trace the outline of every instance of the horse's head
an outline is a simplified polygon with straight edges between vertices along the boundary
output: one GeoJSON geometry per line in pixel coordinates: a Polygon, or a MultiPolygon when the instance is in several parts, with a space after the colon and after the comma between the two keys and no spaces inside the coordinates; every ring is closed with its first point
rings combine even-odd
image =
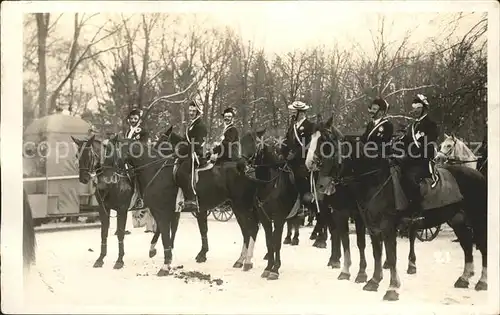
{"type": "Polygon", "coordinates": [[[444,134],[445,138],[443,142],[440,144],[440,148],[435,157],[435,161],[439,164],[443,164],[449,161],[460,161],[465,162],[464,164],[472,163],[471,167],[475,169],[476,162],[475,164],[476,157],[472,151],[467,146],[462,139],[458,138],[453,133],[451,136],[444,134]],[[465,161],[471,161],[468,163],[465,161]]]}
{"type": "Polygon", "coordinates": [[[325,122],[317,122],[308,148],[305,164],[309,171],[319,171],[319,176],[317,184],[319,194],[320,193],[324,193],[334,180],[339,177],[342,165],[342,159],[343,155],[341,151],[342,145],[343,135],[333,124],[333,116],[325,122]]]}
{"type": "Polygon", "coordinates": [[[117,136],[114,136],[104,143],[104,153],[102,157],[102,177],[105,183],[117,183],[117,176],[123,176],[127,171],[126,165],[131,161],[131,157],[137,156],[147,148],[142,147],[143,143],[129,139],[121,139],[117,136]]]}
{"type": "Polygon", "coordinates": [[[252,131],[245,134],[240,140],[240,154],[244,161],[245,162],[250,164],[254,164],[257,156],[261,153],[265,146],[265,142],[264,135],[266,131],[266,128],[263,128],[256,131],[252,131]]]}
{"type": "Polygon", "coordinates": [[[97,148],[99,141],[95,139],[95,134],[87,140],[82,140],[75,138],[71,136],[72,140],[74,141],[78,148],[76,156],[78,160],[79,168],[79,181],[83,184],[87,184],[96,174],[100,167],[100,148],[97,148]]]}

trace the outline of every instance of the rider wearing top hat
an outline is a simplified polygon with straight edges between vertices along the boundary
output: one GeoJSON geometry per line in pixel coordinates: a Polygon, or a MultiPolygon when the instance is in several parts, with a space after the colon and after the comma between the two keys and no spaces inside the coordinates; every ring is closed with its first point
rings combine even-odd
{"type": "Polygon", "coordinates": [[[304,200],[306,195],[310,195],[310,186],[308,173],[305,164],[306,152],[313,133],[314,124],[307,119],[306,111],[311,107],[300,101],[295,101],[287,108],[295,112],[294,118],[289,127],[282,147],[281,148],[281,153],[288,161],[294,173],[301,200],[302,201],[311,201],[309,200],[304,200]]]}
{"type": "Polygon", "coordinates": [[[194,169],[197,167],[203,167],[206,163],[206,159],[204,155],[204,150],[207,133],[207,129],[202,120],[203,107],[199,102],[192,100],[189,104],[189,112],[190,122],[186,130],[186,138],[188,146],[188,153],[181,163],[178,172],[178,183],[184,194],[184,209],[187,209],[191,211],[198,210],[198,205],[196,200],[196,196],[194,178],[194,169]]]}
{"type": "MultiPolygon", "coordinates": [[[[143,143],[147,143],[148,139],[148,132],[141,126],[142,110],[135,108],[128,114],[127,120],[129,127],[125,134],[126,139],[130,139],[137,140],[143,143]]],[[[134,208],[142,209],[144,206],[142,197],[142,193],[138,189],[139,185],[138,184],[135,175],[133,179],[134,190],[134,194],[138,195],[134,208]]]]}
{"type": "Polygon", "coordinates": [[[239,157],[238,146],[239,139],[239,135],[238,131],[233,122],[235,114],[234,108],[230,107],[224,110],[222,115],[224,120],[224,129],[221,137],[221,141],[218,145],[213,148],[213,153],[210,159],[214,162],[218,161],[223,162],[235,160],[239,157]]]}
{"type": "Polygon", "coordinates": [[[370,142],[376,144],[377,152],[381,153],[390,148],[386,145],[391,142],[393,134],[394,128],[392,122],[387,118],[387,114],[389,107],[388,102],[381,98],[375,98],[368,109],[372,119],[367,125],[364,133],[361,138],[362,142],[366,144],[370,142]]]}
{"type": "MultiPolygon", "coordinates": [[[[417,94],[413,101],[411,113],[417,118],[407,129],[406,133],[401,140],[404,145],[405,151],[405,156],[401,162],[403,177],[402,186],[407,196],[410,200],[408,211],[410,216],[415,216],[420,209],[420,205],[422,198],[420,191],[420,181],[424,178],[432,176],[434,171],[432,161],[435,157],[436,149],[435,145],[438,137],[438,131],[437,124],[428,116],[428,112],[430,104],[425,96],[421,94],[417,94]]],[[[411,219],[411,221],[422,220],[423,217],[411,219]]]]}

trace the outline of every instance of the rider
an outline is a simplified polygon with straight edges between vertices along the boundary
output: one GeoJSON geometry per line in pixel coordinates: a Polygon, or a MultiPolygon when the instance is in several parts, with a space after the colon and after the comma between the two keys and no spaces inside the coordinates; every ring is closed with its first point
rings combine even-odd
{"type": "Polygon", "coordinates": [[[312,199],[310,188],[309,177],[305,163],[307,149],[313,133],[314,124],[307,119],[306,112],[310,107],[310,106],[300,101],[295,101],[287,108],[295,112],[294,118],[291,123],[286,134],[281,151],[282,156],[288,160],[293,171],[297,187],[301,201],[310,203],[312,199]]]}
{"type": "Polygon", "coordinates": [[[385,151],[390,147],[386,145],[391,142],[394,129],[392,122],[388,119],[387,114],[389,107],[388,102],[381,98],[375,98],[368,109],[372,119],[367,125],[364,133],[361,138],[361,141],[366,144],[369,143],[374,143],[378,153],[377,157],[382,157],[381,153],[389,154],[390,153],[385,151]]]}
{"type": "Polygon", "coordinates": [[[218,161],[223,162],[235,160],[239,157],[238,147],[237,145],[239,141],[239,135],[238,131],[233,122],[235,114],[234,108],[230,107],[224,110],[222,115],[224,120],[224,129],[221,137],[221,141],[218,145],[213,148],[213,153],[210,158],[212,162],[218,161]]]}
{"type": "MultiPolygon", "coordinates": [[[[129,127],[125,135],[126,138],[140,141],[141,143],[146,144],[148,140],[148,132],[141,126],[142,110],[135,108],[128,114],[127,121],[129,123],[129,127]]],[[[134,208],[141,209],[145,207],[143,202],[142,195],[138,188],[139,186],[136,178],[134,175],[133,182],[134,190],[134,194],[136,194],[137,198],[134,208]]]]}
{"type": "Polygon", "coordinates": [[[420,209],[420,205],[422,198],[420,191],[420,181],[424,178],[432,176],[434,171],[432,162],[436,152],[436,143],[438,136],[438,128],[436,123],[428,116],[428,112],[430,104],[425,96],[421,94],[417,94],[412,103],[412,113],[416,119],[407,129],[406,133],[401,140],[404,145],[405,151],[405,155],[401,161],[401,165],[403,176],[402,186],[410,202],[407,212],[413,218],[403,220],[412,222],[421,221],[423,217],[415,217],[420,209]]]}
{"type": "Polygon", "coordinates": [[[182,189],[184,196],[184,209],[187,209],[191,211],[197,211],[199,206],[197,205],[193,169],[203,167],[206,163],[206,159],[204,153],[204,148],[207,135],[207,129],[202,120],[203,105],[193,99],[189,104],[189,111],[190,123],[186,130],[186,138],[188,146],[188,153],[186,157],[182,157],[182,161],[178,171],[178,186],[182,189]]]}

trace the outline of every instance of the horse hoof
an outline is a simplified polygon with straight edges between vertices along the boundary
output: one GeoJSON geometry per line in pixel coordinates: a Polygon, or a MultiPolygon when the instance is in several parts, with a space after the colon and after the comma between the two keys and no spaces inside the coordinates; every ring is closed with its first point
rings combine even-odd
{"type": "Polygon", "coordinates": [[[327,247],[326,242],[327,241],[321,240],[316,239],[316,240],[313,245],[315,247],[323,249],[327,247]]]}
{"type": "Polygon", "coordinates": [[[267,278],[269,276],[270,272],[269,270],[264,270],[262,274],[261,275],[262,278],[267,278]]]}
{"type": "Polygon", "coordinates": [[[237,263],[236,261],[233,265],[233,268],[239,268],[243,267],[243,263],[237,261],[237,263]]]}
{"type": "Polygon", "coordinates": [[[385,261],[383,265],[383,269],[389,269],[390,267],[387,261],[385,261]]]}
{"type": "Polygon", "coordinates": [[[268,260],[269,258],[269,257],[268,253],[266,253],[263,259],[264,260],[268,260]]]}
{"type": "Polygon", "coordinates": [[[350,278],[350,274],[343,272],[341,272],[338,277],[337,279],[340,280],[349,280],[350,278]]]}
{"type": "Polygon", "coordinates": [[[399,293],[394,290],[388,290],[385,294],[383,298],[384,301],[398,301],[399,299],[399,293]]]}
{"type": "Polygon", "coordinates": [[[124,262],[122,261],[116,261],[113,267],[113,269],[119,269],[123,268],[124,264],[124,262]]]}
{"type": "Polygon", "coordinates": [[[487,286],[488,286],[486,282],[482,281],[478,281],[475,287],[476,292],[477,291],[485,291],[487,290],[487,286]]]}
{"type": "Polygon", "coordinates": [[[196,258],[196,262],[198,263],[202,263],[207,261],[207,258],[204,256],[197,256],[196,258]]]}
{"type": "Polygon", "coordinates": [[[313,234],[315,233],[311,234],[310,238],[309,239],[311,240],[315,240],[317,238],[317,234],[313,234]]]}
{"type": "Polygon", "coordinates": [[[100,268],[102,267],[104,263],[103,260],[98,260],[94,263],[93,268],[100,268]]]}
{"type": "Polygon", "coordinates": [[[372,280],[369,280],[365,286],[363,288],[364,291],[368,291],[375,292],[378,290],[379,284],[372,280]]]}
{"type": "Polygon", "coordinates": [[[153,258],[157,253],[157,250],[155,249],[151,250],[149,252],[149,258],[153,258]]]}
{"type": "Polygon", "coordinates": [[[407,273],[408,274],[416,274],[417,271],[415,266],[408,266],[407,273]]]}
{"type": "Polygon", "coordinates": [[[355,283],[363,283],[367,281],[367,274],[365,273],[359,273],[356,278],[355,281],[355,283]]]}
{"type": "Polygon", "coordinates": [[[291,243],[292,247],[293,246],[299,245],[299,239],[296,239],[294,238],[291,243]]]}
{"type": "Polygon", "coordinates": [[[162,277],[170,275],[171,270],[170,266],[168,269],[163,269],[163,268],[158,271],[157,275],[158,277],[162,277]]]}
{"type": "Polygon", "coordinates": [[[253,267],[253,263],[245,263],[243,266],[243,271],[248,271],[252,269],[253,267]]]}
{"type": "Polygon", "coordinates": [[[291,244],[291,239],[288,237],[287,236],[284,240],[283,244],[291,244]]]}
{"type": "Polygon", "coordinates": [[[267,278],[267,280],[277,280],[279,278],[279,274],[276,272],[270,272],[267,278]]]}
{"type": "Polygon", "coordinates": [[[454,286],[456,288],[468,288],[469,286],[469,282],[460,277],[455,283],[454,286]]]}
{"type": "Polygon", "coordinates": [[[329,264],[327,265],[331,266],[332,269],[339,269],[341,267],[341,263],[337,261],[332,261],[334,262],[329,262],[329,264]]]}

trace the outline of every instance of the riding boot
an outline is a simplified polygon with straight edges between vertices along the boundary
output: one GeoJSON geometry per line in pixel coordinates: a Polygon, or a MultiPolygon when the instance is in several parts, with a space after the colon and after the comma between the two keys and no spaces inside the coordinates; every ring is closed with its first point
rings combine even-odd
{"type": "Polygon", "coordinates": [[[183,162],[179,168],[178,173],[178,178],[177,182],[182,191],[184,196],[184,200],[183,209],[187,211],[198,211],[198,205],[196,200],[196,196],[194,190],[194,183],[192,183],[191,161],[189,160],[183,162]]]}
{"type": "Polygon", "coordinates": [[[406,212],[407,214],[403,219],[402,217],[402,221],[405,225],[412,224],[410,225],[416,224],[421,222],[425,219],[424,218],[421,214],[421,204],[422,198],[419,196],[413,197],[408,207],[406,212]]]}

